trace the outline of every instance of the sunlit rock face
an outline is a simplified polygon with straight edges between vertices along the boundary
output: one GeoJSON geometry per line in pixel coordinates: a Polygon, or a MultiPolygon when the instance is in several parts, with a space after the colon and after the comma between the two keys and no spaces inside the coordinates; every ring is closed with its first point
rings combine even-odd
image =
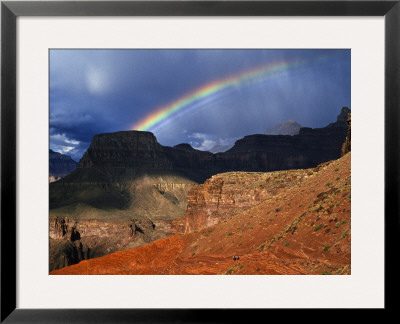
{"type": "Polygon", "coordinates": [[[207,180],[204,184],[194,185],[188,193],[188,203],[184,219],[185,233],[196,231],[209,227],[231,218],[233,216],[251,208],[272,197],[302,182],[309,175],[303,170],[289,170],[291,171],[271,172],[266,173],[256,172],[229,172],[216,175],[207,180]]]}

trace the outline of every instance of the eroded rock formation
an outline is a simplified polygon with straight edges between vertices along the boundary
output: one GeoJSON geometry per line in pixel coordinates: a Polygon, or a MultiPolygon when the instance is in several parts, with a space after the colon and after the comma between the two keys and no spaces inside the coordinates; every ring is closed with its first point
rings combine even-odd
{"type": "Polygon", "coordinates": [[[274,196],[283,191],[302,182],[308,175],[302,170],[285,171],[267,173],[249,172],[234,172],[219,174],[214,176],[207,180],[204,184],[194,185],[188,193],[188,203],[184,219],[185,229],[185,233],[196,231],[212,226],[232,217],[232,216],[257,205],[263,201],[274,196]]]}
{"type": "Polygon", "coordinates": [[[57,217],[50,220],[50,262],[49,267],[50,271],[62,268],[79,262],[85,260],[103,256],[112,252],[134,248],[161,238],[164,238],[174,234],[182,232],[182,226],[179,222],[167,221],[161,221],[153,222],[147,219],[133,219],[128,222],[119,222],[92,220],[77,220],[66,218],[57,217]]]}

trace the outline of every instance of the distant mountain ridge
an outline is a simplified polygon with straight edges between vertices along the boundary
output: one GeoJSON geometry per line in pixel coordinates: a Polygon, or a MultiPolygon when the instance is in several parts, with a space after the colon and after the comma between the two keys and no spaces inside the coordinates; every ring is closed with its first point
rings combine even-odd
{"type": "Polygon", "coordinates": [[[340,157],[341,148],[347,134],[347,116],[350,110],[344,106],[336,121],[323,128],[315,128],[301,127],[298,135],[270,135],[260,134],[250,135],[236,141],[234,146],[225,152],[214,154],[210,152],[197,150],[186,143],[172,147],[160,145],[152,132],[125,131],[95,135],[88,149],[79,162],[79,168],[84,169],[100,167],[113,168],[133,168],[138,171],[149,170],[172,170],[180,172],[195,171],[207,178],[213,174],[230,171],[271,171],[313,167],[321,163],[340,157]]]}
{"type": "Polygon", "coordinates": [[[233,145],[217,145],[213,147],[209,150],[209,152],[214,153],[221,153],[225,152],[233,147],[233,145]]]}
{"type": "Polygon", "coordinates": [[[70,156],[59,153],[49,149],[49,178],[50,182],[56,181],[60,179],[75,170],[78,166],[78,162],[74,161],[70,156]]]}
{"type": "Polygon", "coordinates": [[[275,125],[268,128],[267,128],[264,134],[269,135],[289,135],[293,136],[294,135],[298,135],[302,126],[294,120],[289,120],[285,122],[277,125],[275,125]]]}

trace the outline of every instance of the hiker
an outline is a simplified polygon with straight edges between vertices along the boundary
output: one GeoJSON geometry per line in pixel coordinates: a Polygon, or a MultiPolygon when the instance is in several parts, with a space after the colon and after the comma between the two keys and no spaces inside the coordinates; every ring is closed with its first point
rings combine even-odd
{"type": "Polygon", "coordinates": [[[233,255],[233,260],[236,261],[236,257],[234,256],[233,255]]]}

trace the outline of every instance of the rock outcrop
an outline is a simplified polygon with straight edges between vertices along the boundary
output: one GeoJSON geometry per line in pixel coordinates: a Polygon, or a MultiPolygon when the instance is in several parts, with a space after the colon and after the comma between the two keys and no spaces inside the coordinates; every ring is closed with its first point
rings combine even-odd
{"type": "Polygon", "coordinates": [[[133,167],[137,169],[159,169],[168,170],[172,169],[172,163],[167,157],[162,146],[157,141],[154,135],[150,132],[128,131],[123,131],[114,133],[100,134],[94,136],[88,149],[79,162],[79,168],[90,168],[94,167],[113,168],[126,168],[133,167]]]}
{"type": "Polygon", "coordinates": [[[348,114],[347,123],[347,135],[344,143],[343,143],[341,155],[343,156],[344,155],[351,151],[351,113],[348,114]]]}
{"type": "Polygon", "coordinates": [[[185,229],[185,233],[196,231],[212,226],[232,217],[233,215],[238,214],[259,204],[264,201],[293,186],[299,185],[308,175],[302,170],[293,170],[289,171],[284,171],[267,173],[249,172],[234,172],[219,174],[212,177],[203,184],[195,185],[191,188],[188,194],[188,203],[184,219],[185,229]]]}

